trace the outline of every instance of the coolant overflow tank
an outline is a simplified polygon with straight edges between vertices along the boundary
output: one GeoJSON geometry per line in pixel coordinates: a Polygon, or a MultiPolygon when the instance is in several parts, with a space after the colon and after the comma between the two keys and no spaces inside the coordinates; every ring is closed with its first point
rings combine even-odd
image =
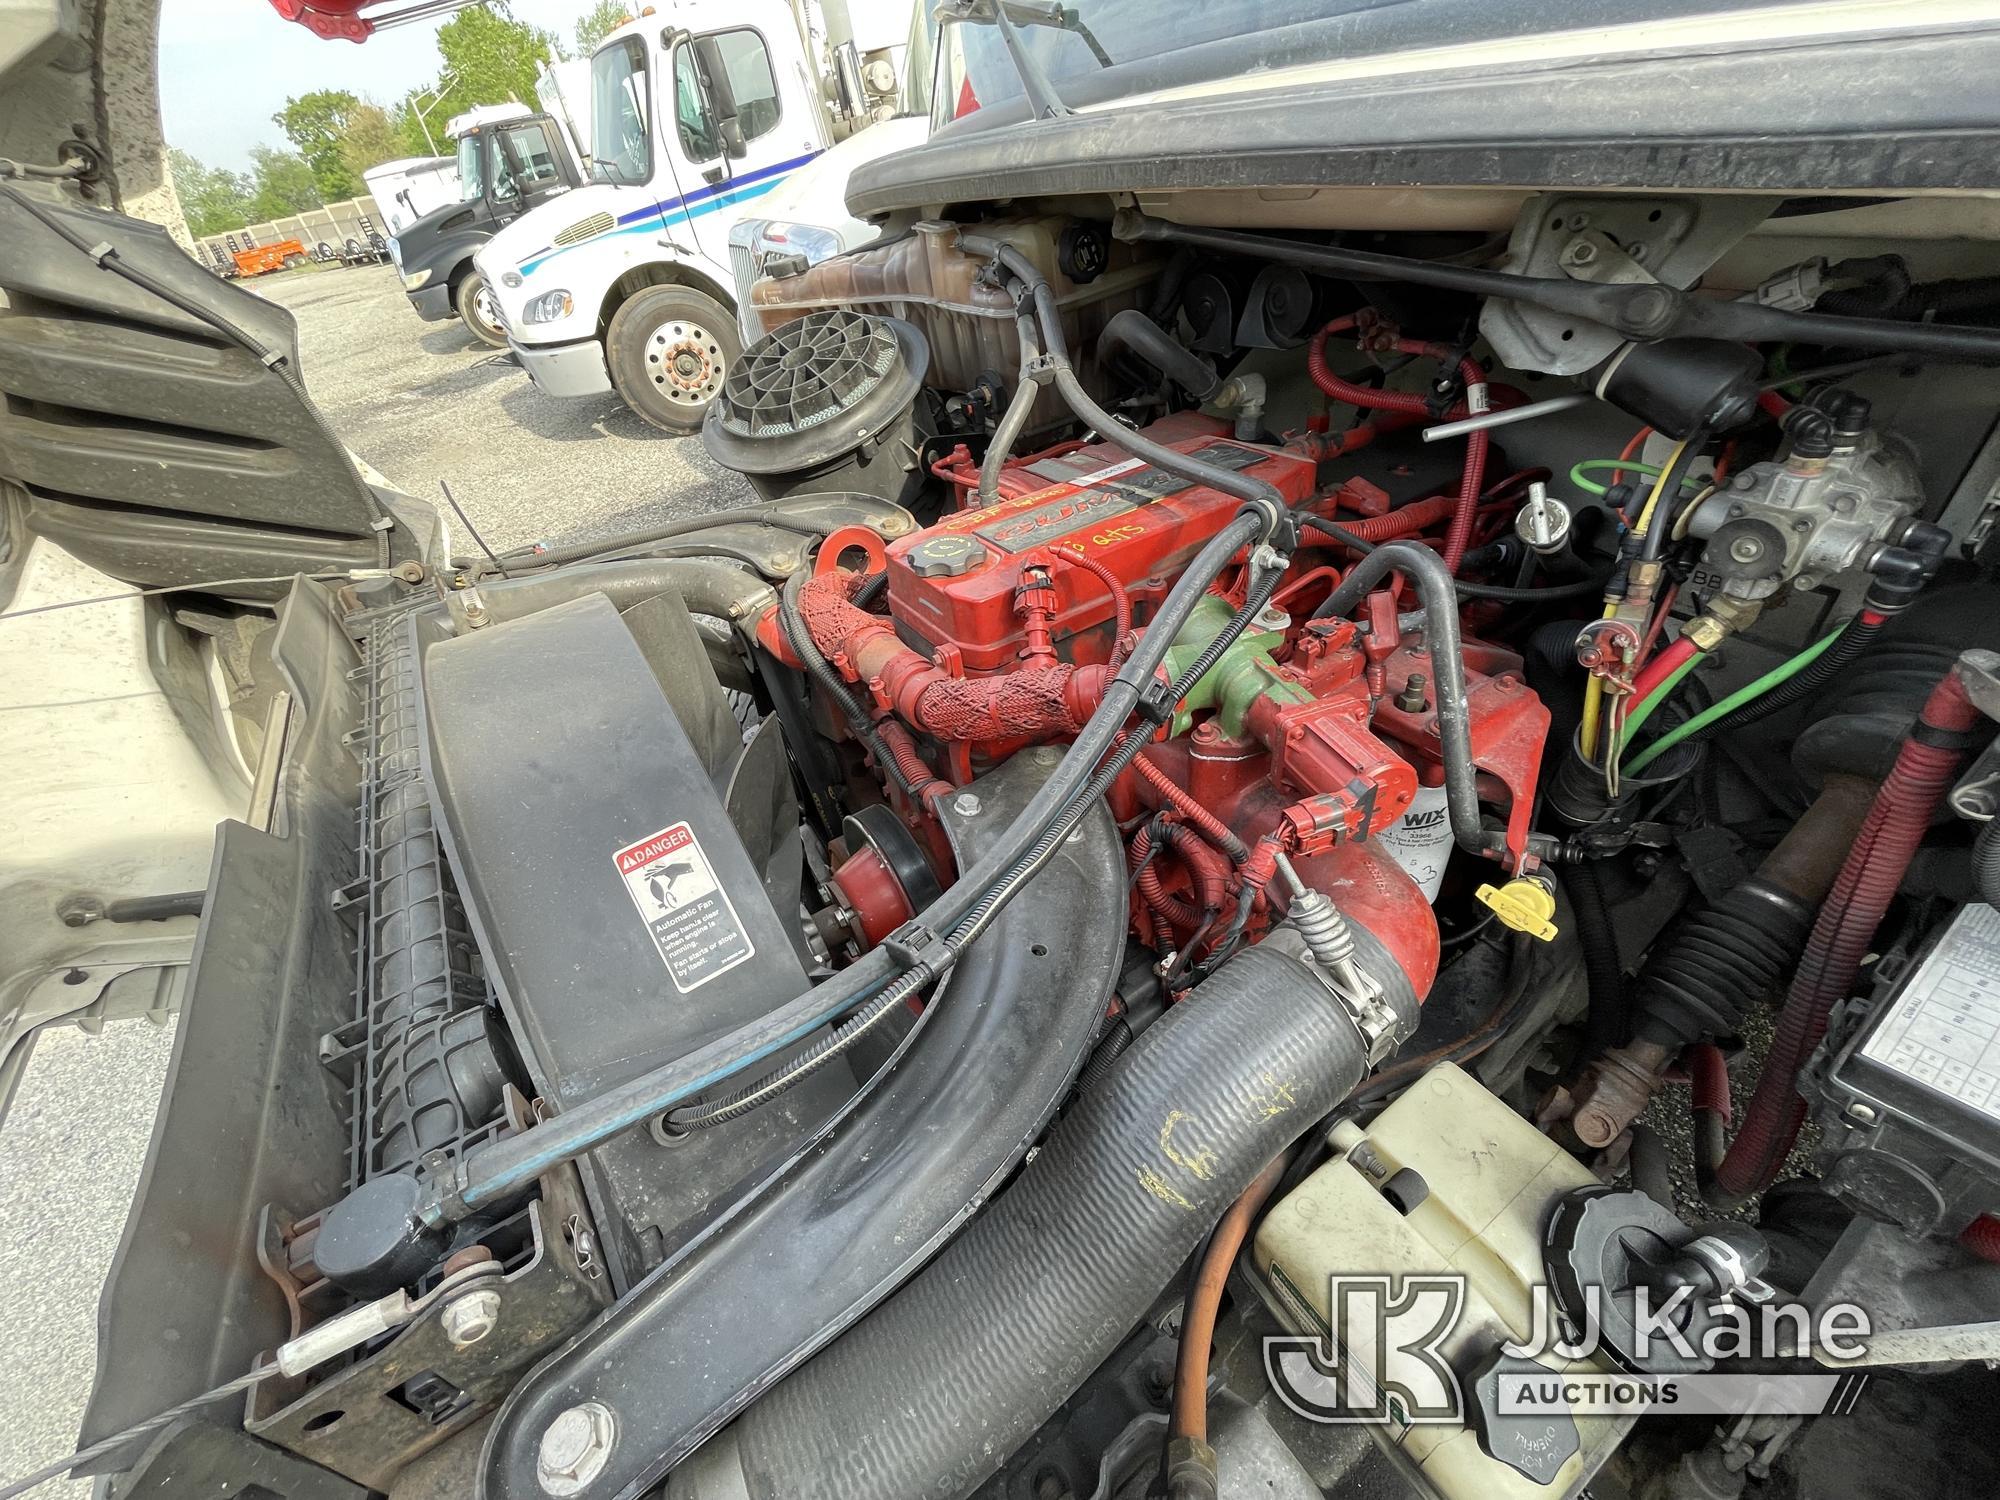
{"type": "Polygon", "coordinates": [[[1565,1409],[1496,1420],[1494,1371],[1534,1379],[1584,1372],[1611,1373],[1610,1364],[1539,1355],[1532,1362],[1501,1355],[1501,1345],[1533,1335],[1536,1289],[1544,1280],[1543,1232],[1558,1201],[1577,1188],[1598,1185],[1587,1169],[1457,1066],[1446,1063],[1431,1070],[1363,1130],[1348,1123],[1336,1129],[1333,1159],[1272,1208],[1256,1232],[1252,1257],[1268,1303],[1296,1334],[1335,1341],[1342,1363],[1374,1372],[1377,1344],[1395,1344],[1421,1320],[1428,1331],[1434,1321],[1423,1301],[1383,1339],[1365,1316],[1366,1293],[1336,1298],[1334,1286],[1387,1275],[1390,1302],[1420,1285],[1408,1278],[1438,1278],[1430,1298],[1448,1330],[1433,1347],[1458,1380],[1460,1415],[1413,1411],[1440,1382],[1425,1377],[1413,1353],[1392,1351],[1381,1369],[1389,1381],[1384,1420],[1370,1429],[1401,1466],[1418,1471],[1430,1490],[1449,1500],[1564,1500],[1579,1493],[1628,1431],[1634,1419],[1573,1416],[1565,1409]],[[1450,1286],[1462,1289],[1462,1307],[1446,1317],[1450,1286]]]}

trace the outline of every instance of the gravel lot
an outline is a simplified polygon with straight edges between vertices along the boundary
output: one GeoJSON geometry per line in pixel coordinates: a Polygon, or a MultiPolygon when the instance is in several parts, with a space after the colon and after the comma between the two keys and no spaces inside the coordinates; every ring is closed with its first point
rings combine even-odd
{"type": "Polygon", "coordinates": [[[442,479],[495,550],[539,540],[574,542],[736,502],[743,481],[712,463],[697,439],[670,437],[631,413],[615,395],[562,402],[541,395],[508,353],[481,345],[456,321],[426,324],[416,316],[387,265],[300,273],[259,283],[256,289],[292,310],[299,321],[303,365],[310,391],[350,447],[401,489],[436,502],[442,479]]]}
{"type": "MultiPolygon", "coordinates": [[[[457,322],[429,325],[416,318],[388,266],[294,273],[256,283],[256,289],[296,313],[309,388],[349,446],[399,487],[435,502],[442,478],[495,549],[536,541],[580,541],[741,501],[742,481],[713,465],[696,439],[672,438],[631,415],[615,397],[563,403],[542,397],[508,355],[476,343],[457,322]]],[[[42,1036],[0,1137],[0,1342],[7,1378],[0,1382],[0,1483],[38,1466],[72,1446],[94,1373],[97,1295],[117,1246],[142,1162],[171,1047],[171,1030],[136,1021],[110,1024],[98,1038],[61,1028],[42,1036]]],[[[88,1482],[46,1483],[35,1496],[85,1499],[88,1482]]]]}

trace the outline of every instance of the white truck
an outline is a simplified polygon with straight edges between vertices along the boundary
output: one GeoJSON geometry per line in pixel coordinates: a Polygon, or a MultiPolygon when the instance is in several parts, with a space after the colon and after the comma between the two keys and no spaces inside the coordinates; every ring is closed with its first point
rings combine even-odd
{"type": "Polygon", "coordinates": [[[921,122],[896,130],[861,129],[894,113],[906,55],[931,56],[909,39],[927,35],[928,18],[908,0],[671,0],[612,32],[592,56],[590,183],[499,230],[474,258],[515,354],[541,392],[558,397],[590,397],[615,391],[644,419],[671,432],[694,432],[740,348],[730,244],[731,226],[808,165],[823,188],[787,209],[800,222],[837,227],[814,241],[818,260],[873,233],[848,217],[840,200],[853,167],[921,135],[921,122]]]}
{"type": "Polygon", "coordinates": [[[364,183],[376,204],[386,232],[394,236],[436,209],[461,200],[461,186],[455,157],[416,157],[385,162],[363,172],[364,183]]]}

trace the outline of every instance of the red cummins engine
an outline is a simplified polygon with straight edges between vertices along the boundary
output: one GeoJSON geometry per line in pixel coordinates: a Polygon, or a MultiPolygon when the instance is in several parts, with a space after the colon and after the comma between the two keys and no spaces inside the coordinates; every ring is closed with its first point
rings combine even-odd
{"type": "MultiPolygon", "coordinates": [[[[1440,939],[1431,908],[1452,843],[1435,685],[1439,670],[1462,672],[1481,800],[1506,810],[1508,872],[1529,872],[1526,831],[1549,714],[1523,680],[1518,656],[1468,639],[1452,664],[1431,660],[1424,617],[1390,586],[1369,597],[1364,621],[1314,617],[1351,553],[1310,525],[1270,601],[1110,790],[1111,808],[1128,837],[1134,937],[1157,954],[1172,993],[1283,914],[1285,883],[1273,880],[1278,856],[1390,949],[1423,995],[1436,974],[1440,939]]],[[[1194,554],[1240,510],[1238,499],[1149,466],[1107,445],[1070,446],[1009,464],[998,499],[876,550],[867,573],[830,569],[804,584],[797,603],[813,645],[846,680],[863,688],[876,721],[876,775],[934,860],[948,858],[929,811],[937,799],[1027,745],[1072,737],[1097,705],[1136,625],[1143,625],[1194,554]],[[869,610],[886,572],[886,616],[869,610]]],[[[1372,506],[1380,492],[1360,481],[1322,492],[1316,473],[1327,441],[1314,435],[1279,450],[1232,441],[1223,422],[1187,412],[1147,428],[1148,438],[1268,481],[1304,516],[1372,506]]],[[[834,879],[870,940],[893,929],[913,906],[872,845],[852,851],[834,879]]],[[[1196,609],[1169,656],[1169,675],[1214,639],[1245,599],[1247,567],[1240,566],[1196,609]]],[[[1456,501],[1397,509],[1398,532],[1449,516],[1456,501]]],[[[796,658],[770,622],[766,642],[796,658]]],[[[1370,533],[1367,517],[1340,522],[1370,533]]],[[[819,555],[841,556],[837,537],[819,555]]]]}

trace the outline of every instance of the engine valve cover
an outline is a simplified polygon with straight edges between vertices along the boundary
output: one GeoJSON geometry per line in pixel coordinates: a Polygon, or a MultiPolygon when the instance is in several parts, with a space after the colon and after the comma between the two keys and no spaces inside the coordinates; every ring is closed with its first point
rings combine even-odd
{"type": "MultiPolygon", "coordinates": [[[[1221,491],[1167,474],[1102,443],[1029,464],[1026,470],[1050,482],[1031,493],[951,516],[932,529],[900,540],[888,548],[890,607],[902,636],[921,649],[953,651],[969,676],[1007,670],[1018,658],[1021,630],[1014,603],[1023,563],[1037,556],[1077,555],[1099,561],[1133,591],[1136,603],[1149,603],[1164,591],[1205,542],[1225,526],[1242,503],[1221,491]]],[[[1222,439],[1225,423],[1190,412],[1148,427],[1146,435],[1175,449],[1268,481],[1295,505],[1311,496],[1315,466],[1304,457],[1222,439]]],[[[1105,661],[1111,652],[1112,599],[1101,581],[1082,569],[1061,569],[1052,631],[1066,658],[1081,666],[1105,661]]]]}

